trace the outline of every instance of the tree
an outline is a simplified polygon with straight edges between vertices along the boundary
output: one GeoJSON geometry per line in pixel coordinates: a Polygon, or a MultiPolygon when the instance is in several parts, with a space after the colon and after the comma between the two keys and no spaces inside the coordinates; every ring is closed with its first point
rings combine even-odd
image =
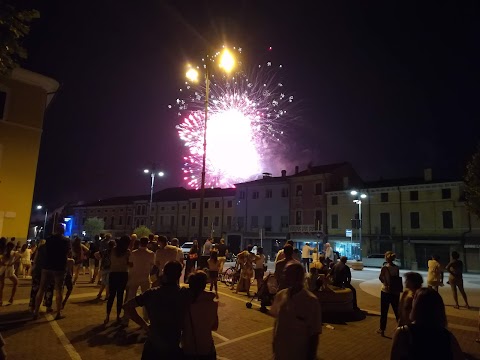
{"type": "Polygon", "coordinates": [[[87,218],[83,226],[84,230],[85,231],[87,236],[92,238],[96,235],[99,235],[104,229],[105,224],[103,219],[97,218],[98,217],[95,217],[91,218],[87,218]]]}
{"type": "Polygon", "coordinates": [[[27,58],[27,51],[21,44],[22,39],[30,32],[30,25],[33,20],[39,18],[40,14],[37,10],[20,8],[17,4],[13,6],[14,0],[2,0],[0,3],[0,75],[8,75],[14,68],[18,66],[19,60],[27,58]]]}
{"type": "Polygon", "coordinates": [[[138,227],[132,232],[136,234],[138,238],[144,237],[148,237],[152,232],[149,228],[143,225],[138,227]]]}
{"type": "Polygon", "coordinates": [[[480,219],[480,144],[467,165],[466,169],[465,182],[465,190],[466,204],[468,211],[474,214],[480,219]]]}

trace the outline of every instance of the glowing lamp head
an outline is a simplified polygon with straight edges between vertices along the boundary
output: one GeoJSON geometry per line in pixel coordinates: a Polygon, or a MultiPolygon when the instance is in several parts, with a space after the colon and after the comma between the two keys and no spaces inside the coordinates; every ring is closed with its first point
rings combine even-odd
{"type": "Polygon", "coordinates": [[[36,209],[40,210],[44,207],[42,205],[37,205],[36,209]]]}
{"type": "Polygon", "coordinates": [[[150,172],[148,169],[144,169],[143,171],[146,175],[147,174],[150,172]]]}
{"type": "Polygon", "coordinates": [[[159,171],[158,176],[163,177],[164,176],[164,172],[160,172],[159,171]]]}
{"type": "Polygon", "coordinates": [[[195,69],[191,67],[187,70],[186,75],[187,79],[188,79],[193,82],[198,82],[199,74],[199,72],[195,69]]]}
{"type": "Polygon", "coordinates": [[[232,71],[235,65],[235,60],[233,56],[229,50],[225,48],[222,53],[220,57],[220,60],[219,65],[224,71],[228,73],[232,71]]]}
{"type": "Polygon", "coordinates": [[[363,199],[364,199],[368,196],[365,194],[361,194],[361,196],[359,196],[363,199]]]}
{"type": "Polygon", "coordinates": [[[356,196],[358,192],[356,190],[352,190],[350,193],[351,195],[356,196]]]}

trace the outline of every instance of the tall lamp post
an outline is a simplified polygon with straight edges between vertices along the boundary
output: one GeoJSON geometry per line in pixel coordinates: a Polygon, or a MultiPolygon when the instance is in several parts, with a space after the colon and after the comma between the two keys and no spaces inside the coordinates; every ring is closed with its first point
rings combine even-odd
{"type": "MultiPolygon", "coordinates": [[[[209,93],[210,84],[209,73],[209,64],[207,61],[206,63],[204,75],[205,79],[205,104],[204,111],[205,115],[204,120],[203,148],[202,161],[201,186],[200,191],[199,227],[198,234],[198,239],[202,244],[203,222],[203,216],[205,192],[206,170],[206,160],[207,138],[207,123],[208,115],[209,93]]],[[[235,60],[233,56],[226,47],[220,55],[219,67],[224,71],[228,73],[235,67],[235,60]]],[[[199,82],[199,71],[189,65],[186,76],[191,82],[199,82]]]]}
{"type": "Polygon", "coordinates": [[[359,243],[361,247],[362,241],[362,199],[368,198],[366,197],[368,196],[364,193],[360,192],[356,190],[353,190],[349,193],[356,198],[352,201],[358,205],[358,215],[359,213],[358,225],[359,243]]]}
{"type": "MultiPolygon", "coordinates": [[[[46,235],[46,227],[48,214],[48,210],[49,209],[45,208],[44,224],[43,231],[43,236],[45,239],[46,235]]],[[[43,206],[41,205],[37,205],[36,209],[38,210],[42,210],[43,208],[43,206]]]]}
{"type": "Polygon", "coordinates": [[[157,172],[152,166],[152,169],[144,169],[144,173],[146,174],[150,174],[151,180],[150,193],[150,197],[148,215],[148,219],[151,220],[150,228],[151,227],[153,226],[153,219],[151,219],[151,212],[152,208],[153,194],[155,178],[157,176],[162,177],[164,176],[164,172],[160,171],[161,172],[157,172]]]}

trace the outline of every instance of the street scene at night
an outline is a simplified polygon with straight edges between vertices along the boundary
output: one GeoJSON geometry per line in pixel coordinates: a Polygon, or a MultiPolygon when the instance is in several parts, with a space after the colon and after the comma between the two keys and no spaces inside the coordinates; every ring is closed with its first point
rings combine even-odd
{"type": "Polygon", "coordinates": [[[5,0],[0,3],[0,360],[24,359],[49,360],[128,359],[231,360],[255,358],[282,360],[364,359],[480,359],[480,111],[476,103],[480,88],[479,6],[473,2],[371,2],[367,3],[259,1],[105,1],[75,3],[55,1],[5,0]]]}

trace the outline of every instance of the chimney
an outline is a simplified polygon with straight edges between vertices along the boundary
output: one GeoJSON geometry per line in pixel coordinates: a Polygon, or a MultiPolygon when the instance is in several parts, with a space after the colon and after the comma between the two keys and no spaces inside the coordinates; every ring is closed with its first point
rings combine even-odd
{"type": "Polygon", "coordinates": [[[284,177],[286,177],[286,170],[282,170],[281,172],[281,176],[284,177]]]}
{"type": "Polygon", "coordinates": [[[299,172],[299,166],[295,166],[295,174],[298,174],[299,172]]]}
{"type": "Polygon", "coordinates": [[[424,169],[424,181],[427,182],[431,182],[432,180],[432,170],[431,168],[428,168],[424,169]]]}

